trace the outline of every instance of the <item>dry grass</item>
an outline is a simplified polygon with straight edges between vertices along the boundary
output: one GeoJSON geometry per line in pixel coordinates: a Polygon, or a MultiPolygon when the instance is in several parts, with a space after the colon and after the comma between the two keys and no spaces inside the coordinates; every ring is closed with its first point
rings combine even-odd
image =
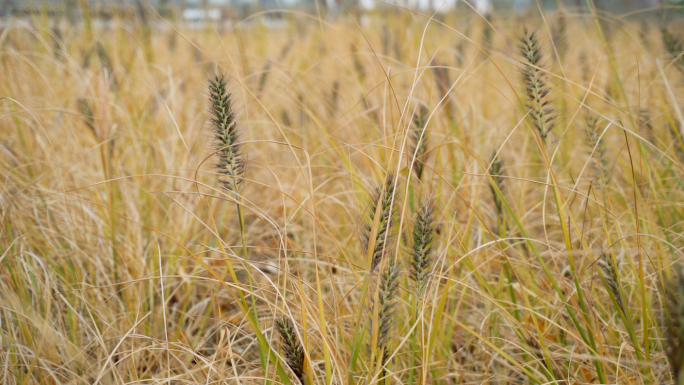
{"type": "Polygon", "coordinates": [[[259,15],[235,28],[154,27],[115,17],[109,26],[65,26],[39,14],[0,32],[0,380],[1,384],[272,383],[338,384],[561,383],[681,384],[667,357],[681,357],[683,322],[663,322],[668,317],[684,317],[673,289],[669,314],[662,287],[676,281],[682,258],[684,152],[681,54],[672,51],[682,37],[674,22],[665,35],[656,19],[614,16],[581,9],[526,15],[524,23],[534,33],[544,58],[533,66],[523,63],[518,44],[524,28],[519,16],[492,15],[489,22],[463,7],[461,15],[434,19],[406,11],[354,16],[360,28],[345,13],[328,22],[288,12],[282,29],[267,29],[259,15]],[[245,179],[232,191],[219,183],[207,83],[221,72],[228,77],[242,135],[240,151],[246,163],[245,179]],[[557,119],[543,140],[532,118],[543,114],[523,86],[524,76],[543,76],[551,94],[541,96],[557,119]],[[417,223],[417,211],[434,209],[430,219],[417,223]]]}

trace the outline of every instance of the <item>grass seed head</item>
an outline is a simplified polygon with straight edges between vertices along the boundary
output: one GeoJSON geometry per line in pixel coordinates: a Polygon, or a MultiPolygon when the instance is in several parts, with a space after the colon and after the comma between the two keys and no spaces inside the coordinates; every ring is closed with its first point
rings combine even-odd
{"type": "MultiPolygon", "coordinates": [[[[369,313],[372,317],[376,306],[378,306],[377,329],[378,333],[377,346],[378,350],[383,352],[383,356],[382,363],[385,364],[388,357],[385,353],[391,334],[391,330],[393,322],[395,303],[395,299],[399,282],[400,267],[394,256],[391,256],[384,271],[381,273],[379,287],[378,298],[371,306],[369,313]]],[[[371,336],[375,323],[372,319],[370,323],[371,329],[371,336]]]]}
{"type": "Polygon", "coordinates": [[[373,250],[373,256],[371,270],[375,270],[385,255],[389,253],[395,237],[392,233],[394,223],[397,213],[396,203],[398,198],[395,194],[395,176],[392,174],[388,174],[384,184],[375,187],[370,200],[367,221],[362,225],[361,238],[364,251],[367,255],[371,237],[374,215],[379,204],[381,209],[377,233],[373,250]]]}
{"type": "Polygon", "coordinates": [[[432,201],[425,199],[421,203],[415,214],[413,232],[412,231],[413,244],[411,252],[410,267],[409,271],[418,299],[425,293],[429,280],[430,268],[432,261],[432,249],[435,232],[434,217],[434,205],[432,201]]]}
{"type": "Polygon", "coordinates": [[[666,346],[665,350],[670,366],[673,378],[676,384],[680,384],[684,383],[684,269],[678,265],[675,277],[670,282],[666,282],[664,286],[664,295],[668,314],[665,318],[665,329],[666,346]]]}
{"type": "MultiPolygon", "coordinates": [[[[503,158],[497,158],[492,161],[491,167],[489,172],[493,179],[494,183],[502,194],[505,190],[503,174],[503,158]]],[[[501,199],[497,193],[494,185],[490,184],[490,190],[492,194],[493,200],[498,218],[501,219],[503,215],[503,203],[501,199]]],[[[492,156],[493,159],[496,155],[496,152],[492,156]]]]}
{"type": "Polygon", "coordinates": [[[281,348],[285,357],[286,362],[301,384],[304,384],[304,359],[305,357],[303,348],[299,341],[295,327],[292,321],[283,315],[282,319],[276,320],[276,327],[280,336],[281,348]]]}
{"type": "Polygon", "coordinates": [[[601,270],[604,278],[604,283],[607,289],[613,294],[620,309],[625,315],[626,311],[620,288],[620,283],[618,278],[620,261],[617,261],[617,267],[613,262],[612,258],[607,254],[603,254],[599,259],[597,263],[598,266],[601,270]]]}
{"type": "Polygon", "coordinates": [[[529,32],[525,26],[524,35],[520,40],[520,52],[523,57],[523,66],[522,70],[524,87],[528,103],[525,107],[530,111],[529,116],[532,122],[533,127],[537,130],[542,140],[546,144],[546,139],[555,125],[555,113],[551,104],[552,100],[550,94],[552,89],[548,83],[546,72],[543,70],[544,62],[536,32],[530,30],[529,32]]]}
{"type": "Polygon", "coordinates": [[[679,56],[684,50],[684,43],[676,36],[670,33],[667,28],[663,27],[661,30],[663,42],[665,48],[671,60],[677,58],[677,62],[680,66],[684,66],[684,56],[679,56]]]}
{"type": "Polygon", "coordinates": [[[240,133],[237,123],[237,117],[235,113],[231,96],[227,89],[227,82],[223,74],[218,74],[215,78],[209,80],[209,89],[210,111],[212,116],[211,121],[212,128],[214,132],[216,153],[219,159],[217,166],[219,174],[221,175],[219,182],[224,189],[237,193],[238,189],[242,182],[245,169],[245,163],[239,142],[240,133]]]}
{"type": "Polygon", "coordinates": [[[587,129],[587,145],[591,153],[593,150],[594,157],[594,161],[591,166],[597,178],[600,181],[602,189],[610,178],[610,166],[607,154],[607,148],[605,143],[605,139],[599,141],[601,133],[600,130],[599,117],[590,117],[586,119],[587,129]]]}
{"type": "Polygon", "coordinates": [[[424,163],[427,158],[427,133],[426,126],[428,114],[428,110],[422,105],[415,114],[413,118],[413,124],[410,130],[410,147],[409,145],[410,156],[416,156],[413,160],[413,169],[416,176],[420,181],[424,168],[424,163]]]}
{"type": "Polygon", "coordinates": [[[84,122],[94,135],[97,140],[99,137],[97,130],[95,126],[94,115],[89,103],[86,99],[82,98],[77,99],[77,106],[84,122]]]}

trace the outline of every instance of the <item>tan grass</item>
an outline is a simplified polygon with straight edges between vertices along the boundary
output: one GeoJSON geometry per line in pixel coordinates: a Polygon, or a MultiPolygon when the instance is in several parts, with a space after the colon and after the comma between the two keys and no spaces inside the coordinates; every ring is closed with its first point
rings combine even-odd
{"type": "Polygon", "coordinates": [[[544,71],[557,119],[543,142],[524,108],[532,108],[523,87],[523,63],[517,46],[524,27],[520,15],[493,15],[488,21],[462,6],[458,15],[431,17],[400,8],[384,14],[344,14],[324,21],[295,12],[283,13],[284,29],[267,29],[263,14],[231,27],[190,28],[172,20],[154,28],[119,16],[106,26],[67,26],[41,14],[12,24],[0,36],[0,384],[299,383],[287,364],[276,322],[288,317],[287,342],[304,348],[304,384],[590,383],[675,384],[665,352],[662,282],[671,282],[682,262],[684,137],[679,121],[684,79],[670,41],[682,32],[670,24],[667,48],[656,19],[599,14],[580,9],[526,15],[523,23],[537,34],[546,62],[533,71],[544,71]],[[227,191],[219,183],[206,84],[219,73],[227,75],[243,132],[241,150],[247,166],[239,189],[227,191]],[[368,211],[374,185],[382,185],[389,173],[396,173],[393,230],[394,240],[372,241],[389,247],[373,265],[361,241],[378,235],[382,210],[368,211]],[[410,273],[415,212],[428,198],[434,207],[434,241],[418,299],[410,273]],[[390,257],[395,258],[401,271],[391,298],[391,323],[377,307],[390,257]],[[245,255],[236,205],[243,207],[245,255]],[[609,283],[599,277],[610,266],[609,283]]]}

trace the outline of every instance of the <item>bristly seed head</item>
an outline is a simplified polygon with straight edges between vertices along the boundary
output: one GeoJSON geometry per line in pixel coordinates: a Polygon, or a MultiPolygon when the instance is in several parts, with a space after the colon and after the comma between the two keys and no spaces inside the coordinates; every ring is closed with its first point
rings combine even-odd
{"type": "Polygon", "coordinates": [[[684,66],[684,56],[679,56],[684,50],[684,43],[678,38],[674,35],[672,35],[666,27],[662,27],[661,31],[664,45],[667,52],[672,59],[677,58],[677,61],[680,66],[684,66]]]}
{"type": "Polygon", "coordinates": [[[413,240],[413,244],[410,263],[410,275],[414,283],[417,298],[419,298],[425,293],[429,280],[430,268],[432,260],[432,247],[435,233],[434,216],[434,203],[430,200],[426,199],[421,202],[419,209],[415,213],[413,232],[412,236],[413,240]]]}
{"type": "Polygon", "coordinates": [[[535,31],[528,31],[525,26],[524,35],[520,40],[521,44],[519,47],[521,53],[524,58],[524,65],[522,70],[524,85],[528,103],[525,107],[530,111],[529,115],[534,127],[538,132],[543,142],[546,143],[546,138],[555,125],[555,118],[553,109],[551,105],[552,100],[550,96],[551,89],[546,80],[546,74],[541,68],[543,65],[543,57],[535,31]]]}
{"type": "Polygon", "coordinates": [[[409,133],[411,142],[409,149],[411,158],[415,153],[415,159],[413,159],[413,169],[417,178],[420,180],[424,169],[424,163],[427,158],[427,139],[428,139],[426,127],[428,112],[427,108],[421,106],[415,114],[413,118],[413,124],[409,133]]]}
{"type": "Polygon", "coordinates": [[[304,373],[304,359],[305,357],[303,348],[299,342],[294,324],[292,322],[289,318],[283,316],[280,320],[276,320],[276,327],[279,333],[281,342],[281,348],[285,357],[287,364],[300,382],[303,385],[304,373]]]}
{"type": "Polygon", "coordinates": [[[381,209],[377,233],[374,244],[371,271],[375,270],[384,256],[390,252],[394,238],[392,231],[397,212],[396,206],[395,202],[399,200],[395,193],[395,178],[393,174],[388,174],[384,184],[375,187],[369,205],[368,216],[366,222],[362,225],[361,240],[364,252],[367,254],[371,235],[373,222],[378,205],[380,205],[381,209]]]}
{"type": "Polygon", "coordinates": [[[530,347],[531,351],[532,354],[539,360],[540,360],[543,366],[546,366],[546,360],[545,360],[543,352],[540,345],[535,338],[529,336],[525,338],[525,340],[526,344],[530,347]]]}
{"type": "Polygon", "coordinates": [[[672,281],[664,283],[664,295],[668,314],[665,314],[665,327],[666,347],[665,352],[670,364],[673,379],[675,384],[680,384],[684,383],[684,270],[681,265],[675,266],[676,272],[676,276],[672,281]]]}
{"type": "MultiPolygon", "coordinates": [[[[492,156],[493,162],[491,163],[490,172],[489,172],[493,179],[494,183],[501,193],[505,192],[504,191],[504,178],[502,177],[503,173],[503,158],[498,158],[494,159],[496,152],[492,156]]],[[[503,203],[496,191],[494,185],[490,184],[490,189],[495,207],[498,219],[501,220],[503,215],[503,203]]]]}
{"type": "MultiPolygon", "coordinates": [[[[390,256],[387,266],[381,275],[378,295],[378,299],[372,303],[369,314],[373,315],[375,306],[378,306],[377,330],[378,333],[377,346],[378,351],[382,351],[383,357],[382,364],[385,365],[389,356],[386,351],[387,345],[391,336],[390,330],[393,324],[394,308],[395,304],[394,299],[399,282],[400,268],[394,256],[390,256]]],[[[371,334],[373,329],[374,323],[370,322],[371,334]]]]}
{"type": "Polygon", "coordinates": [[[608,290],[613,294],[619,307],[624,315],[626,311],[619,284],[620,285],[618,277],[619,267],[619,260],[616,261],[617,265],[613,264],[612,258],[607,254],[603,254],[600,258],[597,263],[603,274],[603,281],[606,288],[608,290]]]}
{"type": "Polygon", "coordinates": [[[237,124],[237,118],[233,106],[231,95],[227,90],[227,82],[223,74],[218,74],[213,80],[209,78],[209,88],[210,110],[212,117],[211,122],[214,133],[216,153],[219,159],[217,166],[220,176],[219,183],[225,189],[236,194],[242,182],[245,169],[245,163],[239,142],[240,133],[237,124]]]}
{"type": "Polygon", "coordinates": [[[605,143],[605,139],[599,141],[600,135],[599,131],[600,127],[598,117],[589,117],[587,120],[587,128],[588,130],[587,143],[590,149],[594,153],[595,161],[591,166],[598,179],[602,189],[603,190],[610,177],[610,168],[609,161],[607,157],[607,148],[605,143]]]}

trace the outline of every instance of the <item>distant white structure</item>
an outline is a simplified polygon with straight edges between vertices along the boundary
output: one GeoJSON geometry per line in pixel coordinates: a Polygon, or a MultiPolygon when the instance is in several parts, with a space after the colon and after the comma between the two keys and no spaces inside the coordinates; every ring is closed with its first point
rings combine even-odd
{"type": "Polygon", "coordinates": [[[450,11],[454,9],[456,5],[458,0],[407,0],[406,6],[424,12],[433,11],[437,11],[441,13],[450,11]]]}
{"type": "Polygon", "coordinates": [[[185,21],[190,22],[200,22],[210,20],[217,21],[221,19],[221,9],[208,9],[208,10],[196,8],[187,8],[182,11],[182,16],[185,21]]]}
{"type": "Polygon", "coordinates": [[[471,0],[470,3],[478,12],[484,15],[488,14],[491,10],[491,1],[489,0],[471,0]]]}
{"type": "MultiPolygon", "coordinates": [[[[387,1],[402,6],[411,8],[423,12],[436,11],[440,13],[452,12],[456,7],[458,0],[385,0],[387,1]]],[[[491,4],[491,0],[465,0],[477,10],[481,14],[485,15],[490,13],[492,8],[491,4]]],[[[361,9],[369,11],[373,10],[377,5],[377,0],[358,0],[361,9]]],[[[462,7],[469,8],[465,3],[462,7]]]]}

